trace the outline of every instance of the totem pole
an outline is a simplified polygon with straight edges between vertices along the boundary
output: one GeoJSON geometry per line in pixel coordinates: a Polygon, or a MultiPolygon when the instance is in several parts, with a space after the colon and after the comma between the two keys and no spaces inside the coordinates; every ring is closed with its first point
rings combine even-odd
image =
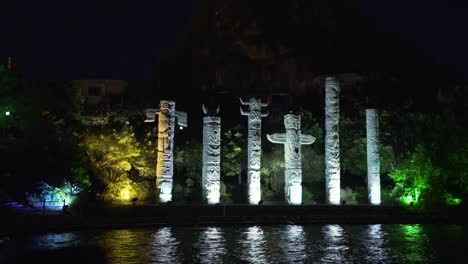
{"type": "Polygon", "coordinates": [[[202,105],[203,112],[206,115],[203,119],[203,159],[202,182],[202,187],[203,199],[209,204],[217,204],[220,200],[220,164],[221,142],[221,129],[220,125],[221,121],[220,117],[216,116],[219,112],[219,105],[214,113],[210,113],[208,109],[205,105],[202,105]]]}
{"type": "Polygon", "coordinates": [[[368,192],[369,202],[374,205],[378,205],[381,203],[380,182],[380,171],[379,148],[379,130],[378,111],[375,109],[366,109],[366,124],[367,146],[367,166],[368,170],[367,174],[368,186],[368,192]]]}
{"type": "Polygon", "coordinates": [[[308,135],[302,134],[300,129],[301,125],[299,115],[288,114],[284,116],[284,121],[286,133],[267,135],[267,137],[270,142],[284,145],[285,173],[285,189],[284,189],[286,201],[290,204],[298,205],[302,203],[302,175],[301,152],[301,145],[309,145],[315,142],[315,137],[308,135]]]}
{"type": "Polygon", "coordinates": [[[268,106],[268,102],[262,104],[261,99],[251,98],[248,102],[244,102],[240,97],[240,104],[244,106],[249,106],[249,111],[245,112],[241,105],[240,110],[241,114],[248,117],[248,155],[247,159],[248,167],[247,165],[248,180],[247,184],[248,186],[248,202],[251,204],[258,204],[261,199],[260,179],[261,159],[261,118],[268,116],[268,113],[261,113],[262,107],[268,106]]]}
{"type": "Polygon", "coordinates": [[[340,158],[339,135],[339,94],[340,90],[339,81],[333,77],[326,77],[325,82],[325,173],[326,195],[326,202],[330,204],[340,204],[340,158]]]}
{"type": "Polygon", "coordinates": [[[172,101],[160,100],[160,109],[146,109],[146,114],[147,118],[144,122],[154,122],[156,114],[158,114],[158,137],[157,154],[156,185],[159,191],[159,196],[160,202],[168,202],[172,200],[173,174],[173,157],[174,141],[175,119],[177,117],[178,125],[182,127],[187,127],[187,113],[175,110],[175,102],[172,101]]]}

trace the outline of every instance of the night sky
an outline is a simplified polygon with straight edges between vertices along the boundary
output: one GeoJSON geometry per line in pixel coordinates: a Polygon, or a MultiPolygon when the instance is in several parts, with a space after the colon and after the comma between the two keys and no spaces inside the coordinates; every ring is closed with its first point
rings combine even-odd
{"type": "MultiPolygon", "coordinates": [[[[190,21],[193,9],[200,0],[176,0],[166,1],[116,1],[105,4],[100,1],[89,3],[82,1],[52,1],[9,1],[1,4],[0,15],[0,59],[3,64],[8,56],[13,56],[17,67],[26,80],[65,80],[91,78],[123,79],[133,81],[143,81],[152,79],[155,73],[155,68],[160,58],[167,56],[174,52],[177,37],[190,21]]],[[[468,80],[468,35],[467,4],[456,4],[445,1],[422,1],[394,0],[390,1],[354,0],[366,14],[376,20],[378,25],[384,30],[400,33],[409,41],[437,63],[456,65],[468,80]]]]}

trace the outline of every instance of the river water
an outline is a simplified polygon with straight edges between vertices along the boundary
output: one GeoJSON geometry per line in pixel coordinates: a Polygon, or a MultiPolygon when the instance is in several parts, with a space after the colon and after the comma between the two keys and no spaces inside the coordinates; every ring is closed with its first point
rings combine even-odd
{"type": "Polygon", "coordinates": [[[249,226],[245,225],[233,226],[202,226],[188,227],[182,226],[135,229],[99,230],[41,234],[25,236],[17,236],[0,245],[0,262],[11,263],[174,263],[406,263],[467,263],[468,251],[468,230],[466,225],[421,225],[417,224],[385,225],[378,224],[368,225],[281,225],[249,226]]]}

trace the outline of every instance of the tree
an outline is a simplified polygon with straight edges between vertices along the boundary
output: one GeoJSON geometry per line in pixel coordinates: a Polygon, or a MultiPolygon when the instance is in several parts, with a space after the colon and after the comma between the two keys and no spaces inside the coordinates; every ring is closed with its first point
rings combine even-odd
{"type": "Polygon", "coordinates": [[[247,155],[246,152],[246,140],[242,132],[242,126],[238,125],[233,128],[229,130],[222,134],[222,145],[221,158],[222,168],[221,166],[222,175],[231,177],[236,175],[238,178],[238,184],[242,184],[241,178],[241,174],[246,162],[245,159],[247,155]]]}
{"type": "Polygon", "coordinates": [[[115,199],[127,200],[137,196],[141,198],[145,198],[149,197],[150,180],[155,178],[155,169],[148,157],[155,154],[155,147],[151,148],[152,144],[148,141],[146,146],[137,140],[131,126],[119,130],[115,129],[105,129],[102,131],[90,132],[82,135],[82,145],[86,150],[97,188],[101,190],[105,199],[117,200],[115,199]]]}
{"type": "Polygon", "coordinates": [[[389,174],[390,178],[394,181],[395,185],[394,196],[402,203],[406,205],[413,205],[418,206],[427,205],[430,197],[429,195],[434,195],[433,188],[443,188],[443,186],[434,184],[444,182],[440,173],[440,168],[433,165],[430,155],[424,146],[418,145],[412,153],[407,158],[401,167],[389,174]]]}
{"type": "Polygon", "coordinates": [[[190,139],[180,144],[176,145],[174,152],[174,166],[175,170],[174,181],[174,198],[177,199],[187,201],[201,201],[201,186],[202,164],[202,147],[201,143],[193,139],[190,139]]]}

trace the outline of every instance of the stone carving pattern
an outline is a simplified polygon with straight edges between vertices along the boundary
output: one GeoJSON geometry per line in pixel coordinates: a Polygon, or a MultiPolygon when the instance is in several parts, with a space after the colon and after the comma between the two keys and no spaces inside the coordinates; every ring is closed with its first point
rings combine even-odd
{"type": "Polygon", "coordinates": [[[173,172],[173,160],[174,138],[175,118],[178,117],[178,124],[181,126],[187,126],[187,115],[185,112],[175,111],[175,102],[171,101],[161,100],[159,109],[146,109],[146,114],[147,118],[145,122],[155,122],[155,117],[158,113],[158,134],[157,155],[156,178],[156,187],[160,190],[159,197],[161,202],[167,202],[172,200],[173,172]]]}
{"type": "Polygon", "coordinates": [[[366,123],[367,145],[367,158],[368,174],[367,172],[368,180],[368,188],[369,202],[372,204],[380,204],[381,200],[380,193],[380,170],[379,149],[379,130],[378,111],[375,109],[366,109],[366,123]]]}
{"type": "Polygon", "coordinates": [[[285,174],[285,198],[289,204],[302,204],[302,175],[301,152],[301,145],[312,144],[315,140],[315,138],[309,135],[302,135],[300,129],[300,116],[298,115],[288,114],[284,116],[284,121],[286,132],[285,134],[279,134],[267,135],[268,140],[273,143],[284,144],[285,174]]]}
{"type": "Polygon", "coordinates": [[[339,96],[340,90],[339,81],[333,77],[327,77],[325,81],[325,167],[326,195],[327,203],[332,204],[340,204],[340,159],[339,136],[339,96]]]}
{"type": "Polygon", "coordinates": [[[261,112],[263,106],[265,106],[268,104],[263,104],[260,99],[255,98],[251,98],[248,103],[243,103],[241,99],[242,104],[249,106],[249,113],[244,113],[241,107],[241,113],[248,116],[248,150],[247,148],[248,158],[247,156],[248,164],[247,172],[248,178],[247,182],[248,188],[248,200],[250,204],[257,204],[261,200],[260,189],[260,180],[261,158],[262,151],[261,150],[261,118],[267,115],[261,112]]]}
{"type": "Polygon", "coordinates": [[[220,125],[221,120],[220,117],[210,116],[204,116],[203,137],[203,160],[202,183],[202,188],[204,200],[209,204],[214,204],[219,203],[220,197],[220,154],[221,150],[220,125]]]}

